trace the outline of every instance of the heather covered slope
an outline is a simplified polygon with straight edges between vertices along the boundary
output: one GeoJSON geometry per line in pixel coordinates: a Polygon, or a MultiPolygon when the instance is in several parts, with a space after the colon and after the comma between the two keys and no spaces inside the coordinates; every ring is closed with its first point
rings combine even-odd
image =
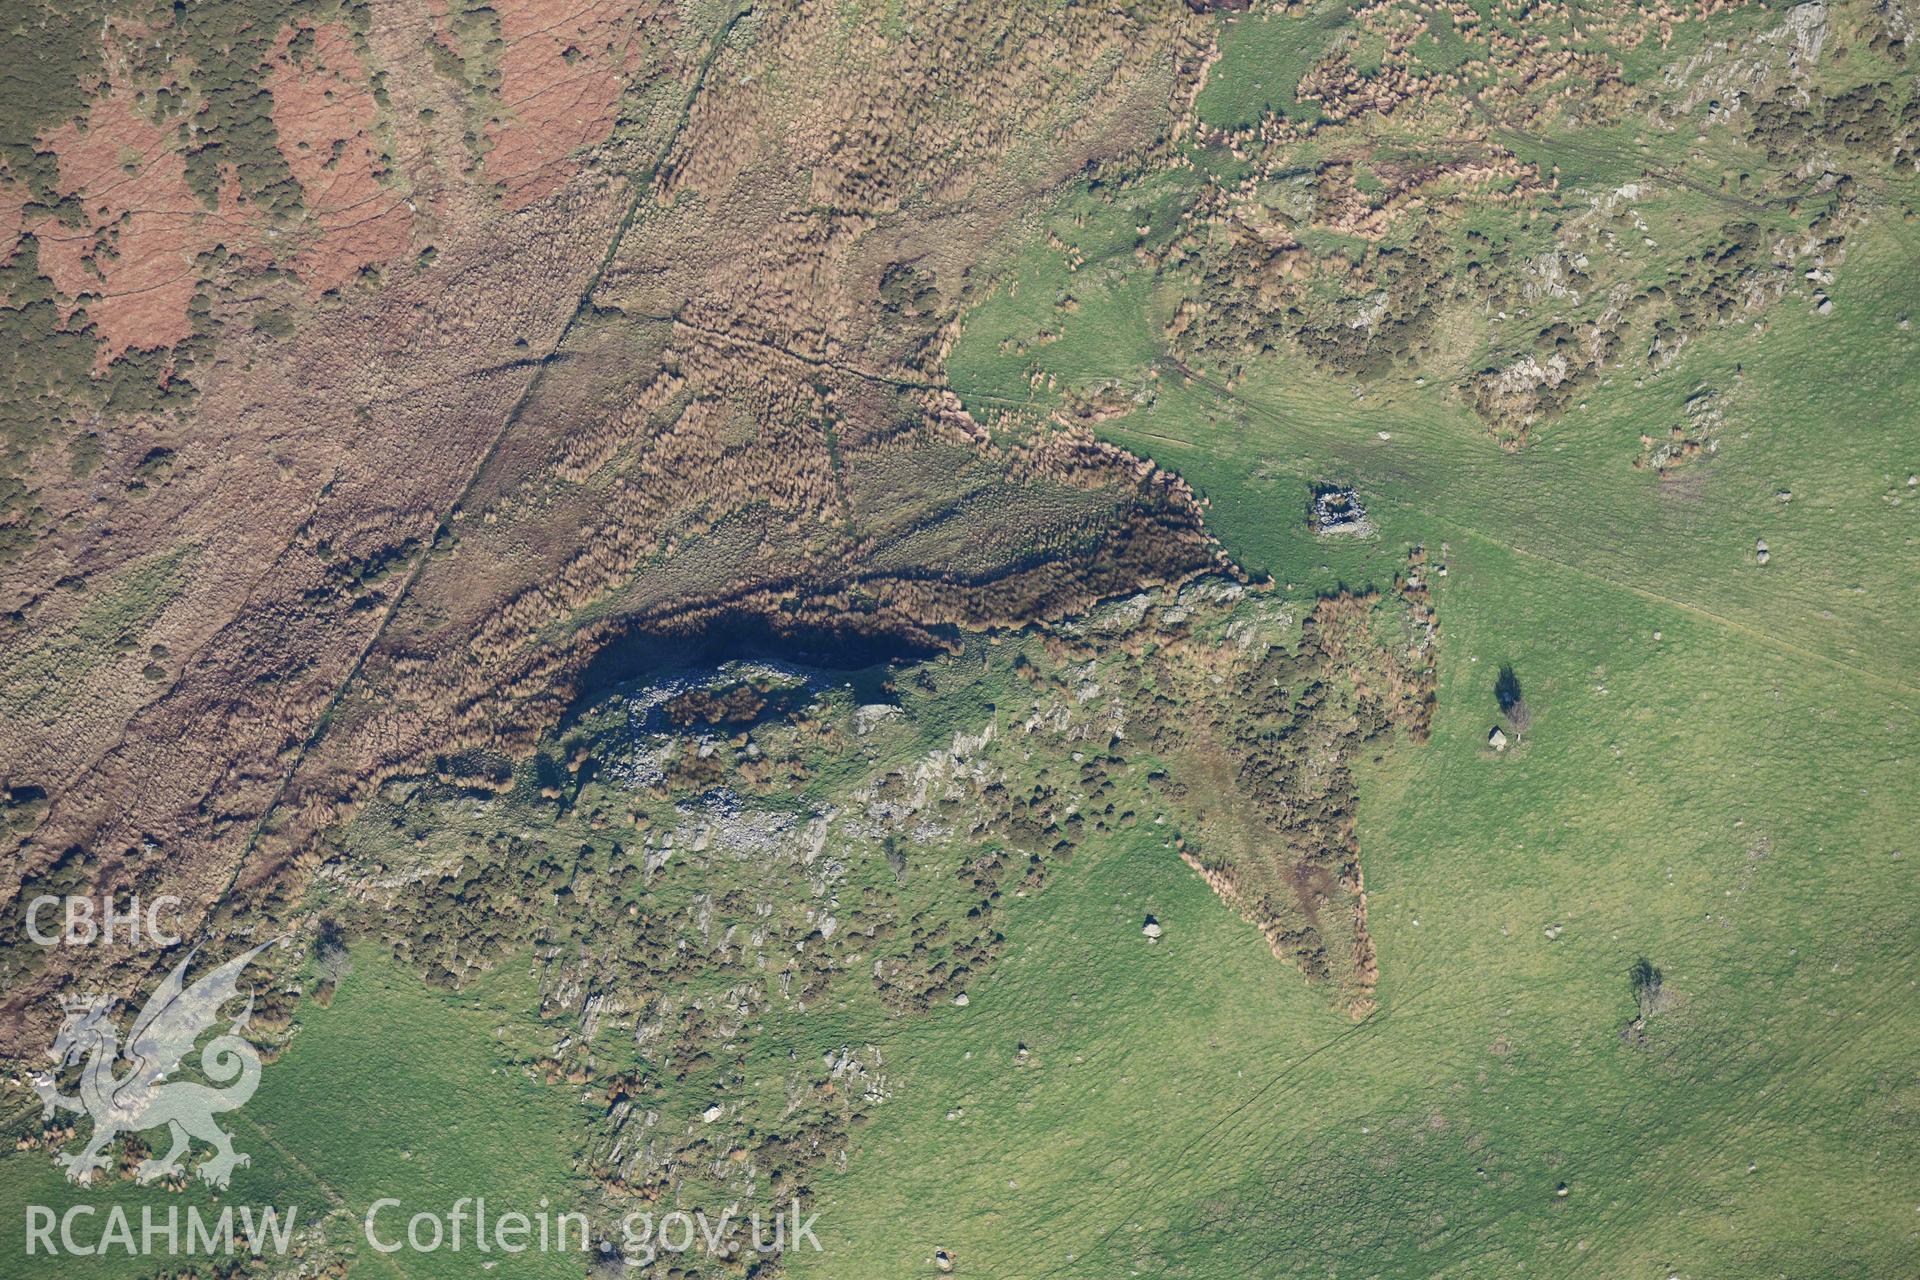
{"type": "MultiPolygon", "coordinates": [[[[316,833],[381,777],[472,744],[524,749],[556,715],[599,647],[634,632],[697,631],[734,622],[921,643],[956,630],[1059,614],[1216,563],[1184,488],[1112,448],[1050,427],[992,439],[946,398],[937,367],[941,331],[965,290],[969,248],[1077,166],[1151,143],[1173,126],[1178,64],[1204,32],[1170,15],[1128,22],[1009,9],[968,65],[995,86],[939,146],[940,184],[902,147],[935,145],[910,125],[932,99],[901,67],[960,68],[928,52],[975,36],[973,25],[903,37],[877,18],[848,26],[820,12],[625,10],[549,51],[566,26],[489,7],[403,17],[350,6],[322,15],[228,6],[106,16],[102,51],[76,48],[77,105],[92,149],[121,97],[149,131],[123,141],[154,173],[65,164],[59,123],[22,117],[30,153],[7,173],[17,210],[7,314],[53,330],[67,364],[20,366],[42,407],[10,431],[9,699],[0,766],[22,809],[8,883],[166,884],[201,909],[292,893],[316,833]],[[803,152],[744,126],[709,83],[757,78],[808,58],[844,62],[834,96],[793,89],[760,110],[819,130],[803,152]],[[171,261],[187,326],[113,327],[115,253],[171,261]],[[544,77],[610,101],[587,134],[554,144],[544,77]],[[131,187],[150,194],[182,171],[165,249],[132,238],[143,214],[114,211],[131,187]],[[382,145],[366,213],[350,233],[330,212],[372,137],[382,145]],[[95,291],[48,256],[95,216],[95,291]],[[343,281],[329,248],[365,250],[368,225],[400,208],[379,260],[343,281]],[[1085,52],[1087,75],[1058,79],[1044,50],[1085,52]],[[956,221],[978,226],[932,256],[917,246],[956,221]],[[323,143],[315,90],[350,138],[323,143]],[[186,71],[134,38],[154,29],[186,71]],[[841,171],[844,192],[811,190],[841,171]]],[[[48,987],[15,985],[10,1022],[48,987]]]]}

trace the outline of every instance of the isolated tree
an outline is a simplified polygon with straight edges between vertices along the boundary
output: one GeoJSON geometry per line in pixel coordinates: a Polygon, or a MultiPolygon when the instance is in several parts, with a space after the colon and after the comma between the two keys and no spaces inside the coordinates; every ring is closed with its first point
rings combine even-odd
{"type": "Polygon", "coordinates": [[[1650,1017],[1655,1010],[1662,987],[1662,972],[1643,956],[1638,958],[1629,971],[1630,980],[1639,1008],[1642,1021],[1650,1017]]]}
{"type": "Polygon", "coordinates": [[[1515,737],[1521,738],[1531,728],[1531,711],[1524,697],[1519,680],[1511,664],[1503,664],[1497,676],[1494,693],[1500,709],[1515,737]]]}
{"type": "Polygon", "coordinates": [[[1531,727],[1531,711],[1525,700],[1521,699],[1507,709],[1506,719],[1516,738],[1523,738],[1531,727]]]}
{"type": "Polygon", "coordinates": [[[331,918],[322,918],[313,943],[313,959],[316,975],[323,985],[336,986],[351,970],[346,937],[339,924],[331,918]]]}

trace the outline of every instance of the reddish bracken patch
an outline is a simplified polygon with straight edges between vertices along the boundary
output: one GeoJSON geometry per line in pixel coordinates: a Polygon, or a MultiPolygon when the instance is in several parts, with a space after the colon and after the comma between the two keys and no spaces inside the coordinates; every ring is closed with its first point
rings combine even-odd
{"type": "Polygon", "coordinates": [[[580,0],[497,0],[505,49],[500,58],[504,124],[488,133],[493,146],[484,159],[486,176],[504,187],[503,202],[516,210],[558,190],[577,168],[569,153],[610,136],[635,40],[635,11],[603,2],[584,3],[580,0]]]}
{"type": "Polygon", "coordinates": [[[291,267],[317,293],[349,282],[364,266],[389,261],[406,253],[414,218],[405,195],[382,183],[384,164],[374,133],[378,110],[349,33],[337,24],[314,28],[312,45],[301,63],[292,62],[287,50],[295,31],[283,32],[269,86],[280,149],[300,186],[312,222],[313,240],[296,254],[291,267]]]}
{"type": "Polygon", "coordinates": [[[186,184],[184,163],[171,146],[172,137],[141,116],[132,103],[132,90],[117,84],[91,105],[83,128],[69,123],[45,136],[41,144],[57,153],[62,194],[78,194],[85,224],[77,229],[50,218],[35,221],[31,228],[39,242],[41,268],[61,293],[82,301],[102,340],[102,360],[109,360],[130,349],[172,347],[192,333],[188,308],[197,286],[195,258],[221,240],[236,250],[225,199],[220,218],[202,206],[186,184]]]}

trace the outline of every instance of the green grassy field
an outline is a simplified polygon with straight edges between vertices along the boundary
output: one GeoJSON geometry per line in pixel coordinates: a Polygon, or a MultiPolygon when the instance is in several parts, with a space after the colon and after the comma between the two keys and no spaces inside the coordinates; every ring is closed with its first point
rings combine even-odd
{"type": "Polygon", "coordinates": [[[834,1235],[808,1275],[901,1275],[942,1247],[979,1275],[1483,1275],[1515,1270],[1570,1276],[1896,1275],[1914,1253],[1915,980],[1913,855],[1898,840],[1914,830],[1914,707],[1837,668],[1786,659],[1760,638],[1476,541],[1455,552],[1443,593],[1442,711],[1430,745],[1395,750],[1364,788],[1362,844],[1382,965],[1381,1010],[1359,1027],[1341,1022],[1158,845],[1109,848],[1069,872],[1008,928],[1015,949],[970,1005],[907,1034],[905,1105],[877,1121],[847,1176],[821,1188],[834,1235]],[[1514,660],[1540,710],[1525,746],[1507,759],[1485,753],[1492,664],[1514,660]],[[1635,1010],[1626,970],[1642,954],[1661,966],[1676,1003],[1636,1046],[1620,1039],[1635,1010]],[[1168,944],[1147,951],[1136,922],[1149,909],[1169,924],[1168,944]],[[1012,1065],[1017,1041],[1033,1044],[1038,1068],[1012,1065]]]}
{"type": "MultiPolygon", "coordinates": [[[[1040,323],[1030,300],[1082,289],[1067,257],[1030,244],[1013,259],[1019,295],[997,294],[972,315],[951,360],[957,387],[983,417],[1023,396],[1043,410],[1102,385],[1153,393],[1100,433],[1183,474],[1209,502],[1210,526],[1245,567],[1312,590],[1384,581],[1411,543],[1437,552],[1442,646],[1439,716],[1429,745],[1396,747],[1365,779],[1360,835],[1382,972],[1379,1011],[1357,1026],[1329,1011],[1155,841],[1105,844],[1012,918],[1010,954],[965,1010],[943,1011],[895,1040],[905,1102],[876,1121],[847,1172],[821,1187],[834,1236],[798,1275],[910,1275],[944,1247],[963,1275],[1880,1276],[1905,1273],[1918,1249],[1920,974],[1912,832],[1920,828],[1920,602],[1913,596],[1920,447],[1909,409],[1920,383],[1908,330],[1916,237],[1893,215],[1854,237],[1827,316],[1787,298],[1764,324],[1715,330],[1659,378],[1605,382],[1513,455],[1497,450],[1443,380],[1394,375],[1363,388],[1276,357],[1235,387],[1181,377],[1155,345],[1181,289],[1110,278],[1101,288],[1139,304],[1055,315],[1047,346],[1015,350],[1005,339],[1040,323]],[[1665,480],[1631,466],[1642,432],[1662,430],[1701,385],[1734,389],[1719,453],[1695,471],[1665,480]],[[1371,541],[1317,541],[1303,524],[1310,483],[1354,483],[1382,529],[1371,541]],[[1536,717],[1523,745],[1500,757],[1485,749],[1500,664],[1514,664],[1536,717]],[[1629,967],[1643,955],[1663,970],[1669,1003],[1634,1041],[1629,967]],[[1145,910],[1170,923],[1166,946],[1144,949],[1136,923],[1145,910]]],[[[1067,202],[1052,229],[1096,240],[1083,203],[1067,202]]]]}
{"type": "Polygon", "coordinates": [[[1341,0],[1325,0],[1300,17],[1264,13],[1235,19],[1221,40],[1225,57],[1195,102],[1201,121],[1221,128],[1238,129],[1256,125],[1266,111],[1308,121],[1319,115],[1315,102],[1298,102],[1293,92],[1301,76],[1325,53],[1348,22],[1352,5],[1341,0]]]}

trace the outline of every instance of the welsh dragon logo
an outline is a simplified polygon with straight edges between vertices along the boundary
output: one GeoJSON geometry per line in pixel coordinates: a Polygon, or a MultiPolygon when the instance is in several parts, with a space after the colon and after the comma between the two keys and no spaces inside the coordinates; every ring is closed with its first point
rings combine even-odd
{"type": "Polygon", "coordinates": [[[226,1189],[234,1169],[250,1164],[249,1156],[234,1150],[232,1135],[215,1123],[215,1115],[242,1107],[257,1089],[262,1064],[256,1051],[241,1034],[254,1008],[250,991],[244,1008],[200,1051],[200,1069],[214,1085],[169,1078],[205,1031],[217,1023],[222,1006],[239,994],[240,975],[255,957],[281,940],[276,939],[239,955],[187,986],[183,978],[197,951],[182,960],[149,998],[132,1025],[124,1053],[127,1065],[116,1075],[121,1053],[118,1028],[108,1016],[115,1001],[102,995],[62,999],[67,1014],[49,1054],[56,1073],[82,1063],[77,1095],[60,1094],[53,1072],[41,1073],[32,1080],[47,1119],[59,1109],[87,1114],[94,1124],[85,1149],[56,1157],[71,1181],[84,1184],[109,1163],[107,1152],[118,1135],[166,1127],[171,1145],[164,1154],[139,1162],[135,1173],[142,1184],[178,1173],[194,1138],[215,1148],[195,1172],[212,1187],[226,1189]]]}

